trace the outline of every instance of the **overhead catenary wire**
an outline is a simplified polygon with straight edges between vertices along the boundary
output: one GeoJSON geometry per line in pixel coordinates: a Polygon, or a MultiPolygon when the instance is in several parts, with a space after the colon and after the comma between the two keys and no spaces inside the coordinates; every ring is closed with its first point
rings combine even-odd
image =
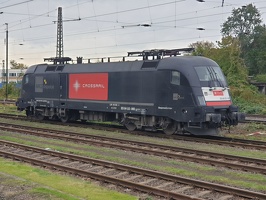
{"type": "Polygon", "coordinates": [[[79,20],[80,18],[80,13],[79,4],[79,0],[77,0],[77,4],[78,14],[79,20]]]}
{"type": "MultiPolygon", "coordinates": [[[[145,7],[142,7],[134,9],[125,10],[117,12],[114,12],[117,14],[135,10],[143,9],[147,8],[147,6],[143,6],[145,7]]],[[[105,14],[96,15],[89,17],[84,17],[83,20],[86,20],[93,17],[99,17],[105,15],[112,15],[115,13],[107,13],[105,14]]],[[[175,3],[177,2],[175,1],[171,2],[170,2],[162,4],[157,4],[150,7],[156,7],[161,5],[165,5],[175,3]]],[[[222,14],[225,14],[225,13],[219,13],[215,14],[208,15],[198,16],[200,17],[209,17],[222,14]]],[[[41,17],[48,13],[51,13],[52,11],[50,11],[39,15],[35,15],[35,18],[41,17]]],[[[200,10],[198,12],[209,10],[220,7],[222,6],[217,6],[219,7],[214,7],[206,9],[200,10]]],[[[181,15],[189,14],[194,12],[192,11],[189,12],[179,13],[178,16],[181,15]]],[[[190,18],[185,18],[177,20],[178,21],[183,20],[194,19],[197,17],[192,17],[190,18]]],[[[98,20],[97,18],[97,22],[100,21],[101,21],[103,22],[107,20],[98,20]]],[[[168,21],[164,21],[160,23],[165,23],[168,21]]],[[[20,20],[20,23],[22,23],[22,20],[20,20]]],[[[226,12],[226,13],[227,14],[231,12],[226,12]]],[[[52,16],[55,18],[56,18],[56,16],[52,16]]],[[[36,27],[40,27],[42,26],[38,26],[36,27]]],[[[10,13],[13,14],[15,13],[10,13]]],[[[156,22],[159,23],[161,22],[156,22]]],[[[52,10],[54,11],[56,10],[52,10]]],[[[12,29],[12,26],[11,27],[12,29]]]]}
{"type": "MultiPolygon", "coordinates": [[[[35,0],[28,0],[26,1],[25,1],[13,4],[5,6],[0,7],[0,9],[2,9],[12,7],[26,3],[33,1],[35,0]]],[[[7,0],[6,2],[8,2],[7,0]]]]}
{"type": "Polygon", "coordinates": [[[30,26],[31,28],[31,18],[29,8],[28,2],[27,4],[28,14],[30,26]]]}
{"type": "MultiPolygon", "coordinates": [[[[228,14],[232,12],[221,12],[219,13],[212,14],[206,15],[196,16],[192,17],[188,17],[184,18],[176,19],[165,21],[157,22],[153,22],[153,25],[166,23],[171,22],[175,22],[188,20],[192,19],[205,18],[209,17],[218,16],[222,14],[228,14]]],[[[36,28],[34,27],[39,28],[37,27],[47,26],[53,24],[51,21],[51,24],[49,23],[41,25],[38,25],[30,27],[31,28],[36,28]]],[[[100,20],[96,19],[97,23],[100,22],[106,22],[115,23],[117,22],[104,20],[100,20]]],[[[22,29],[16,29],[12,30],[12,29],[9,31],[17,31],[22,29]]],[[[77,20],[81,20],[79,19],[70,19],[70,21],[77,20]]],[[[98,27],[97,25],[97,28],[98,32],[100,31],[98,27]]],[[[22,28],[25,29],[30,28],[28,27],[24,27],[26,28],[22,28]]],[[[157,19],[152,20],[154,21],[157,19]]],[[[133,25],[135,24],[130,23],[133,25]]],[[[184,28],[186,27],[184,26],[183,26],[184,28]]],[[[123,23],[125,22],[120,22],[123,23]]],[[[40,16],[39,14],[38,16],[40,16]]],[[[84,19],[83,17],[82,19],[84,19]]],[[[159,19],[161,19],[160,17],[159,19]]]]}
{"type": "MultiPolygon", "coordinates": [[[[193,30],[197,29],[195,25],[197,25],[196,23],[194,24],[187,24],[188,27],[181,26],[173,27],[175,26],[166,26],[160,25],[161,29],[159,30],[169,29],[174,28],[172,27],[177,28],[188,29],[193,30]],[[190,26],[195,26],[193,27],[189,27],[190,26]]],[[[65,34],[65,37],[80,36],[84,35],[93,34],[98,32],[98,30],[90,30],[92,31],[78,32],[80,33],[65,34]]],[[[51,39],[56,38],[54,35],[53,36],[41,37],[35,37],[37,38],[32,37],[29,39],[25,39],[25,41],[34,41],[51,39]]],[[[137,33],[139,33],[139,31],[132,31],[134,32],[120,33],[121,34],[116,33],[116,36],[130,35],[134,35],[137,33]]],[[[101,30],[100,32],[110,32],[114,30],[114,27],[111,26],[111,27],[101,30]]],[[[152,30],[143,30],[142,33],[149,32],[152,30]]],[[[119,27],[115,27],[115,29],[116,31],[123,28],[119,27]]],[[[110,35],[105,35],[105,37],[110,37],[115,35],[112,34],[110,35]]],[[[209,20],[211,21],[207,21],[206,23],[210,22],[214,22],[216,20],[209,20]]],[[[87,37],[88,39],[91,38],[95,38],[95,36],[90,36],[92,37],[87,37]]],[[[80,37],[79,37],[75,40],[80,40],[80,37]]],[[[52,24],[48,24],[46,25],[50,25],[52,24]]],[[[212,29],[207,29],[210,30],[212,29]]],[[[45,24],[44,26],[46,26],[45,24]]],[[[136,26],[135,24],[134,26],[136,26]]],[[[21,30],[23,30],[22,28],[21,30]]]]}
{"type": "Polygon", "coordinates": [[[93,10],[95,21],[97,27],[98,33],[99,31],[99,27],[96,14],[94,3],[94,1],[92,0],[92,4],[93,10]]]}
{"type": "MultiPolygon", "coordinates": [[[[107,38],[115,36],[121,38],[121,36],[132,35],[140,34],[139,33],[139,31],[134,31],[125,33],[121,33],[119,34],[115,32],[117,31],[116,29],[114,34],[106,35],[100,38],[102,39],[107,38]]],[[[27,40],[23,40],[26,42],[33,41],[37,42],[35,41],[49,40],[54,39],[51,41],[55,41],[56,38],[54,36],[50,36],[51,37],[36,38],[29,39],[27,40]]],[[[94,39],[97,37],[93,36],[93,34],[97,32],[96,30],[92,32],[91,33],[92,34],[90,37],[85,37],[88,39],[92,39],[96,40],[94,39]]],[[[169,30],[173,28],[174,27],[164,27],[159,31],[169,30]]],[[[77,38],[76,36],[76,39],[71,39],[71,41],[80,41],[81,38],[79,37],[77,38]]],[[[109,32],[113,31],[113,28],[111,28],[109,29],[104,31],[109,32]]],[[[141,33],[150,32],[154,30],[152,30],[146,30],[141,33]]],[[[67,35],[66,33],[65,38],[67,38],[72,36],[74,35],[67,35]]],[[[89,33],[83,33],[84,35],[91,34],[89,33]]],[[[16,44],[17,42],[13,41],[12,44],[16,44]]],[[[116,40],[115,45],[116,47],[118,44],[116,40]]],[[[195,30],[195,28],[190,28],[191,30],[195,30]]],[[[82,34],[75,34],[80,36],[82,34]]],[[[160,41],[159,39],[158,41],[160,41]]]]}
{"type": "MultiPolygon", "coordinates": [[[[144,21],[124,21],[119,19],[120,14],[127,13],[127,10],[131,9],[122,9],[123,10],[116,9],[115,12],[109,12],[99,13],[89,16],[85,16],[84,20],[93,21],[97,20],[98,26],[96,29],[95,26],[90,30],[82,29],[84,30],[76,30],[65,34],[65,36],[72,40],[76,40],[85,41],[84,39],[79,36],[89,34],[90,38],[94,37],[96,41],[100,41],[102,37],[108,37],[109,35],[117,38],[114,46],[121,46],[120,38],[122,36],[129,35],[127,36],[133,35],[138,32],[138,30],[129,32],[127,31],[123,33],[121,27],[122,24],[140,24],[144,21]],[[116,13],[116,19],[111,21],[111,17],[104,17],[101,15],[110,16],[114,14],[112,13],[116,13]],[[95,33],[101,33],[94,36],[92,35],[95,33]],[[106,22],[105,26],[102,26],[101,23],[105,23],[106,22]],[[104,34],[108,32],[112,34],[104,34]],[[97,19],[94,19],[96,15],[97,19]],[[110,23],[108,26],[108,20],[110,23]]],[[[157,34],[157,31],[164,30],[174,27],[182,29],[194,29],[198,26],[193,26],[192,20],[195,20],[195,16],[190,18],[185,15],[191,13],[191,11],[182,13],[175,10],[175,13],[169,13],[168,19],[163,19],[164,16],[156,18],[155,16],[149,15],[150,22],[152,19],[152,26],[153,30],[142,29],[143,33],[147,32],[152,31],[157,34]],[[186,25],[180,25],[182,21],[187,22],[186,25]],[[184,15],[182,18],[178,16],[184,15]]],[[[33,28],[37,29],[39,28],[53,26],[52,19],[50,23],[38,24],[36,23],[31,25],[31,28],[26,26],[22,27],[23,20],[19,20],[18,27],[12,24],[10,27],[10,32],[14,34],[18,31],[22,31],[22,28],[26,31],[33,28]]],[[[29,15],[33,17],[30,18],[33,22],[33,20],[38,21],[39,18],[54,18],[53,13],[49,11],[42,15],[34,16],[34,13],[29,12],[26,20],[24,21],[29,21],[29,15]]],[[[46,34],[38,36],[37,34],[35,38],[31,37],[27,37],[27,34],[25,34],[26,38],[22,38],[26,41],[40,41],[45,40],[48,38],[55,40],[55,36],[45,37],[46,34]]],[[[82,4],[92,4],[91,1],[82,2],[82,0],[78,0],[68,8],[82,4]]],[[[202,14],[202,18],[201,24],[205,22],[207,18],[212,18],[213,15],[208,15],[202,14]]],[[[171,5],[170,2],[176,2],[175,5],[177,5],[179,1],[166,1],[167,5],[171,5]]],[[[132,41],[132,45],[139,44],[142,42],[132,41]]],[[[150,13],[152,7],[146,6],[150,13]]],[[[144,9],[145,6],[139,6],[140,10],[144,9]]],[[[98,42],[94,43],[96,49],[98,45],[99,46],[98,42]]],[[[77,12],[78,9],[76,9],[77,16],[80,17],[80,13],[77,12]]],[[[163,41],[160,43],[166,42],[162,39],[161,41],[159,38],[158,42],[163,41]]],[[[71,49],[68,49],[73,52],[76,48],[71,49]]],[[[228,1],[224,5],[224,7],[228,5],[228,1]]],[[[204,9],[207,10],[215,7],[204,9]]],[[[48,0],[48,4],[52,2],[48,0]]],[[[217,8],[221,7],[221,3],[218,7],[217,8]]],[[[49,5],[48,10],[51,8],[49,5]]],[[[198,17],[201,15],[199,13],[198,17]]],[[[197,11],[200,13],[200,10],[197,11]]],[[[225,13],[227,14],[231,12],[225,13]]],[[[84,16],[84,12],[82,16],[84,16]]],[[[146,43],[150,44],[149,42],[146,43]]]]}
{"type": "MultiPolygon", "coordinates": [[[[54,13],[58,10],[56,8],[51,10],[49,10],[50,0],[48,0],[48,11],[41,14],[35,15],[31,14],[31,16],[34,16],[30,19],[33,20],[34,20],[40,17],[47,17],[51,18],[50,17],[55,19],[58,17],[55,15],[50,15],[50,13],[54,13]]],[[[10,22],[8,23],[12,25],[10,28],[15,27],[20,23],[24,23],[28,22],[29,19],[28,18],[22,19],[16,21],[10,22]]],[[[7,12],[3,12],[6,14],[10,14],[25,15],[29,15],[24,13],[7,12]]],[[[71,8],[77,6],[77,4],[73,4],[75,5],[68,6],[65,8],[71,8]]],[[[79,6],[81,6],[81,5],[89,3],[89,2],[85,1],[87,2],[78,3],[79,6]]],[[[29,0],[24,3],[31,1],[35,1],[33,0],[29,0]]]]}

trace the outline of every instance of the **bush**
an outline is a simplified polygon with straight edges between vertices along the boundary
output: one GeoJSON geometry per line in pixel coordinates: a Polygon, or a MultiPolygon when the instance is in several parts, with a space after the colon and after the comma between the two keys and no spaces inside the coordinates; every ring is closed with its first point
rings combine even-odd
{"type": "MultiPolygon", "coordinates": [[[[258,97],[256,101],[248,100],[248,102],[245,98],[237,97],[233,98],[233,103],[239,107],[240,111],[245,113],[248,114],[266,114],[266,104],[264,103],[266,98],[265,95],[258,95],[258,97]],[[264,100],[263,102],[262,100],[263,98],[264,100]],[[261,102],[258,101],[260,101],[261,99],[261,102]]],[[[253,98],[256,99],[256,97],[253,98]]]]}
{"type": "Polygon", "coordinates": [[[265,83],[266,81],[266,74],[259,74],[261,75],[256,75],[254,78],[255,81],[257,82],[261,82],[265,83]]]}
{"type": "MultiPolygon", "coordinates": [[[[9,83],[8,86],[8,99],[17,99],[19,97],[20,93],[20,88],[18,88],[16,87],[16,83],[9,83]]],[[[1,99],[5,99],[6,97],[6,85],[3,85],[2,89],[1,87],[0,90],[0,97],[1,99]]]]}

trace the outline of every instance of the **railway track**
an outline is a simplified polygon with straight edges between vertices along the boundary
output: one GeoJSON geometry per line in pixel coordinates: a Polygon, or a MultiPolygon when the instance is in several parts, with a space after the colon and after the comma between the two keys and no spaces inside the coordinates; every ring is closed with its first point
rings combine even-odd
{"type": "Polygon", "coordinates": [[[17,100],[0,100],[1,105],[2,104],[6,104],[15,105],[16,101],[17,100]]]}
{"type": "Polygon", "coordinates": [[[159,133],[136,131],[131,132],[124,129],[120,126],[116,126],[102,125],[87,123],[88,124],[80,123],[69,123],[65,124],[60,122],[52,121],[40,121],[32,119],[30,119],[24,116],[8,114],[1,114],[0,112],[0,117],[5,118],[7,118],[17,120],[23,120],[32,121],[57,125],[63,125],[79,127],[86,128],[91,128],[99,130],[105,130],[109,131],[118,132],[117,131],[129,134],[138,135],[148,136],[162,138],[172,139],[185,141],[209,144],[219,145],[249,149],[266,150],[266,142],[261,141],[249,140],[233,138],[224,137],[208,136],[201,136],[179,135],[173,135],[171,136],[159,133]]]}
{"type": "MultiPolygon", "coordinates": [[[[246,114],[246,118],[245,122],[238,122],[241,123],[253,123],[251,122],[257,123],[261,123],[266,124],[266,117],[265,115],[253,114],[246,114]]],[[[16,100],[0,100],[0,103],[3,104],[7,104],[14,105],[16,104],[16,100]]]]}
{"type": "Polygon", "coordinates": [[[246,114],[246,118],[248,119],[252,119],[250,120],[255,119],[253,120],[257,119],[261,121],[266,121],[266,116],[265,115],[253,114],[246,114]]]}
{"type": "Polygon", "coordinates": [[[223,200],[232,199],[236,200],[251,199],[266,199],[266,194],[222,185],[182,177],[144,169],[104,161],[81,156],[48,150],[43,149],[0,140],[0,155],[3,157],[25,162],[54,170],[63,171],[78,176],[95,179],[100,181],[105,182],[151,194],[169,199],[196,200],[212,199],[223,200]]]}
{"type": "MultiPolygon", "coordinates": [[[[244,121],[249,122],[256,122],[261,123],[265,122],[266,124],[266,115],[255,115],[247,114],[246,116],[246,120],[244,121]]],[[[7,101],[0,101],[0,103],[5,104],[15,104],[15,101],[9,100],[7,101]]],[[[6,114],[0,113],[0,115],[4,115],[8,116],[9,115],[10,117],[12,116],[16,116],[16,115],[8,114],[6,114]]],[[[20,115],[25,117],[27,116],[24,115],[20,115]]],[[[238,122],[241,123],[243,122],[238,122]]]]}
{"type": "Polygon", "coordinates": [[[266,160],[245,157],[223,154],[215,153],[207,151],[202,151],[191,149],[169,146],[155,144],[143,142],[106,137],[70,132],[47,129],[37,128],[25,126],[16,125],[5,123],[0,123],[0,129],[2,130],[21,133],[44,137],[76,142],[81,143],[100,146],[110,148],[114,148],[151,155],[167,157],[168,158],[200,163],[215,166],[219,166],[232,169],[253,172],[262,174],[266,174],[266,160]]]}

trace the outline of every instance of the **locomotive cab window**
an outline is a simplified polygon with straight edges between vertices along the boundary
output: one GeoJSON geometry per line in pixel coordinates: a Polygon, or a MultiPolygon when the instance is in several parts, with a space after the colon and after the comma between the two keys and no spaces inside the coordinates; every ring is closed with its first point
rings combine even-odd
{"type": "Polygon", "coordinates": [[[180,85],[180,72],[176,71],[172,71],[171,74],[171,84],[178,85],[180,85]]]}
{"type": "Polygon", "coordinates": [[[224,77],[222,72],[220,68],[219,67],[207,66],[205,67],[201,66],[199,67],[195,67],[196,72],[200,81],[200,82],[208,84],[209,86],[213,86],[218,87],[216,86],[221,86],[223,87],[227,85],[226,82],[225,77],[224,77]]]}

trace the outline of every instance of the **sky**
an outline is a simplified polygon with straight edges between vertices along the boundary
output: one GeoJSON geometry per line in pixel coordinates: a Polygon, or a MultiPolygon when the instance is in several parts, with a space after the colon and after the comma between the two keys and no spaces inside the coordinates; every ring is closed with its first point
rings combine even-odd
{"type": "Polygon", "coordinates": [[[196,0],[0,0],[0,44],[2,44],[0,50],[0,61],[6,60],[6,33],[8,29],[8,60],[14,60],[19,63],[22,63],[28,66],[36,64],[44,63],[44,58],[56,57],[57,31],[58,7],[62,7],[63,23],[63,42],[64,56],[72,58],[74,61],[78,57],[83,57],[83,60],[95,58],[126,56],[127,52],[148,50],[153,49],[169,49],[184,48],[198,41],[206,41],[215,42],[221,40],[221,26],[232,13],[232,8],[237,8],[251,3],[256,6],[260,13],[264,25],[266,22],[266,0],[223,0],[205,0],[203,3],[196,0]],[[197,30],[202,27],[205,30],[197,30]]]}

